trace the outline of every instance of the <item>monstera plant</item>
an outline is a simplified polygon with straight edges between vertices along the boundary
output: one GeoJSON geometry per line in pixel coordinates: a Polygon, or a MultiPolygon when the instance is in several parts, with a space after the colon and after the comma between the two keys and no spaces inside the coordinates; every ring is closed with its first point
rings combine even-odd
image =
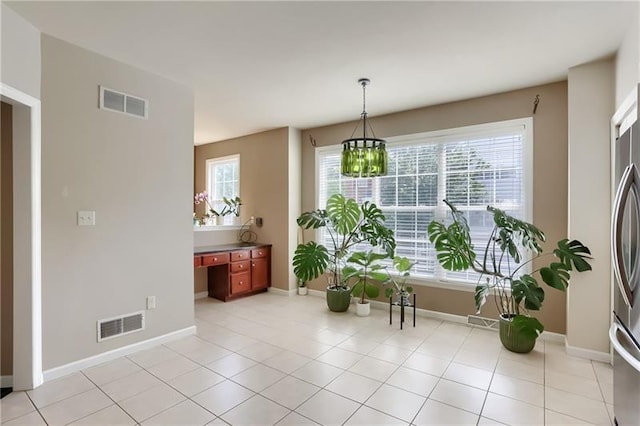
{"type": "Polygon", "coordinates": [[[299,280],[306,282],[313,280],[324,274],[328,281],[327,294],[327,302],[331,310],[339,312],[348,310],[350,300],[350,289],[341,272],[346,259],[350,257],[350,252],[357,244],[366,243],[372,246],[378,246],[391,258],[394,253],[396,244],[393,231],[384,225],[385,218],[381,210],[373,203],[367,201],[360,205],[353,199],[346,199],[342,194],[333,194],[327,201],[325,209],[319,209],[303,213],[297,219],[298,225],[304,229],[311,229],[316,230],[322,228],[326,230],[326,239],[322,242],[310,241],[297,246],[293,259],[294,273],[299,280]]]}
{"type": "Polygon", "coordinates": [[[444,199],[450,210],[453,221],[449,226],[434,220],[428,226],[429,240],[434,244],[439,262],[443,268],[452,271],[474,270],[479,276],[475,292],[476,309],[479,313],[489,296],[493,296],[497,308],[500,314],[500,339],[506,348],[515,352],[530,352],[533,348],[537,337],[544,329],[540,321],[531,315],[531,311],[538,311],[542,307],[545,296],[544,288],[538,282],[539,277],[547,286],[563,291],[567,290],[572,270],[579,272],[591,270],[589,249],[577,240],[561,239],[552,253],[543,253],[541,243],[545,241],[545,234],[533,225],[515,218],[497,208],[488,206],[487,210],[493,217],[494,226],[488,238],[478,249],[474,247],[465,215],[444,199]],[[532,268],[533,263],[544,266],[532,268]]]}

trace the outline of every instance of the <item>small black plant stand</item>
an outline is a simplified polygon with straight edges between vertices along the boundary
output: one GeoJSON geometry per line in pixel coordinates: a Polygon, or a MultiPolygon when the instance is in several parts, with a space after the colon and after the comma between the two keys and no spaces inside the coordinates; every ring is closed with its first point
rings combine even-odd
{"type": "MultiPolygon", "coordinates": [[[[393,297],[389,297],[389,320],[390,326],[392,323],[392,307],[395,305],[400,307],[400,329],[403,330],[403,324],[405,320],[405,310],[404,297],[400,296],[400,303],[393,303],[393,297]]],[[[416,319],[416,295],[414,292],[413,297],[413,327],[415,327],[416,319]]]]}

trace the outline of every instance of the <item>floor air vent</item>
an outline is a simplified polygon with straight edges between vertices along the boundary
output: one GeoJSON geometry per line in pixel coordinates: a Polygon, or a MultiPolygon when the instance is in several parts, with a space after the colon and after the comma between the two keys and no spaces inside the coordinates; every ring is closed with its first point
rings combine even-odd
{"type": "Polygon", "coordinates": [[[467,323],[471,325],[481,326],[486,328],[497,329],[499,328],[499,323],[497,320],[473,315],[467,315],[467,323]]]}
{"type": "Polygon", "coordinates": [[[148,100],[137,97],[100,86],[100,108],[133,116],[146,119],[148,118],[148,100]]]}
{"type": "Polygon", "coordinates": [[[144,315],[144,311],[139,312],[120,317],[108,319],[100,320],[97,323],[97,338],[98,342],[138,331],[144,330],[145,326],[144,315]]]}

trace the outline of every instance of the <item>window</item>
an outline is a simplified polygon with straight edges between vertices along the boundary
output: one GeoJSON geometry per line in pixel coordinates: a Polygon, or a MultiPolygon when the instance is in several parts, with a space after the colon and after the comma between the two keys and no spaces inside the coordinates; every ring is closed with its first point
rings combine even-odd
{"type": "MultiPolygon", "coordinates": [[[[416,262],[411,276],[434,281],[448,281],[477,282],[477,274],[466,272],[450,272],[441,268],[437,261],[435,251],[428,239],[427,226],[435,218],[446,221],[450,219],[449,210],[441,200],[447,199],[466,214],[471,230],[472,238],[488,238],[493,226],[492,216],[485,211],[487,205],[496,206],[521,219],[531,220],[532,119],[521,119],[442,131],[397,137],[388,139],[388,175],[383,177],[354,179],[340,176],[340,147],[318,148],[317,156],[318,206],[324,206],[328,197],[335,193],[341,193],[348,198],[353,198],[359,203],[370,201],[376,203],[384,212],[387,226],[394,230],[397,244],[396,255],[405,256],[416,262]]],[[[318,237],[322,240],[328,237],[321,231],[318,237]]]]}
{"type": "Polygon", "coordinates": [[[218,212],[224,208],[223,197],[232,198],[240,195],[239,177],[240,155],[234,155],[225,157],[210,159],[206,161],[207,179],[207,190],[209,194],[212,207],[218,212]]]}

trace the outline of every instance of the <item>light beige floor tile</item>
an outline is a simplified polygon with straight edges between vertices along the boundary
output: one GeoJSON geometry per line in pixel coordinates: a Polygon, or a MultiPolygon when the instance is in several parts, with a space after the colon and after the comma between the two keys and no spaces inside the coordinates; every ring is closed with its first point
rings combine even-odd
{"type": "Polygon", "coordinates": [[[399,367],[395,364],[391,363],[367,356],[364,357],[348,370],[354,373],[362,375],[381,382],[385,381],[399,367]]]}
{"type": "Polygon", "coordinates": [[[265,397],[274,401],[290,409],[294,409],[320,390],[320,388],[304,381],[291,376],[288,376],[272,385],[260,393],[265,397]]]}
{"type": "Polygon", "coordinates": [[[75,395],[64,400],[51,404],[39,411],[49,425],[58,425],[67,424],[82,418],[88,415],[96,412],[113,404],[113,401],[108,398],[103,392],[98,389],[94,389],[83,393],[75,395]]]}
{"type": "Polygon", "coordinates": [[[351,352],[343,349],[337,348],[333,348],[323,354],[317,358],[317,360],[334,366],[343,369],[347,369],[354,365],[358,361],[363,358],[363,355],[355,352],[351,352]]]}
{"type": "Polygon", "coordinates": [[[231,354],[232,352],[226,349],[214,344],[206,342],[206,346],[200,348],[191,352],[184,354],[184,356],[199,364],[204,365],[208,364],[224,357],[231,354]]]}
{"type": "Polygon", "coordinates": [[[52,403],[60,401],[69,397],[95,388],[95,385],[90,381],[81,373],[79,372],[53,380],[45,383],[33,390],[27,391],[27,393],[34,404],[39,408],[44,407],[52,403]]]}
{"type": "Polygon", "coordinates": [[[132,417],[131,417],[118,406],[116,405],[112,405],[110,406],[70,424],[73,426],[96,426],[100,425],[119,426],[126,426],[135,425],[136,423],[132,417]]]}
{"type": "Polygon", "coordinates": [[[478,422],[478,426],[508,426],[503,423],[490,419],[481,416],[478,422]]]}
{"type": "Polygon", "coordinates": [[[597,379],[599,383],[613,384],[613,368],[611,364],[594,361],[592,361],[592,365],[597,379]]]}
{"type": "Polygon", "coordinates": [[[485,370],[460,364],[453,362],[449,366],[442,377],[447,379],[453,381],[486,390],[488,389],[492,378],[492,373],[485,370]]]}
{"type": "Polygon", "coordinates": [[[395,346],[384,344],[380,344],[369,352],[368,356],[385,361],[393,363],[399,365],[406,361],[406,360],[412,353],[412,351],[395,346]]]}
{"type": "Polygon", "coordinates": [[[195,335],[191,335],[171,342],[166,343],[162,345],[174,351],[183,355],[200,349],[208,346],[211,344],[207,342],[195,335]]]}
{"type": "Polygon", "coordinates": [[[166,384],[161,384],[122,401],[118,403],[123,409],[137,421],[140,422],[185,400],[184,396],[166,384]]]}
{"type": "Polygon", "coordinates": [[[407,425],[408,422],[395,418],[366,406],[362,406],[353,414],[345,424],[346,425],[360,426],[377,425],[407,425]]]}
{"type": "Polygon", "coordinates": [[[99,386],[142,370],[141,367],[126,357],[122,357],[112,361],[93,367],[83,370],[83,373],[94,383],[99,386]]]}
{"type": "Polygon", "coordinates": [[[423,425],[439,425],[474,426],[478,420],[478,415],[429,399],[428,399],[421,409],[413,422],[413,424],[420,426],[423,425]]]}
{"type": "Polygon", "coordinates": [[[206,365],[206,367],[215,372],[227,378],[231,377],[257,364],[256,362],[250,359],[234,353],[206,365]]]}
{"type": "Polygon", "coordinates": [[[529,403],[540,407],[544,407],[544,386],[536,383],[499,374],[494,374],[489,390],[490,392],[529,403]]]}
{"type": "Polygon", "coordinates": [[[271,425],[276,423],[281,420],[292,411],[267,399],[259,395],[256,395],[225,413],[220,417],[231,425],[271,425]]]}
{"type": "Polygon", "coordinates": [[[186,396],[190,397],[207,389],[216,384],[225,380],[225,378],[217,374],[206,368],[202,367],[168,381],[167,383],[186,396]]]}
{"type": "Polygon", "coordinates": [[[493,372],[498,361],[500,351],[499,350],[494,353],[488,353],[476,350],[460,349],[453,358],[453,362],[493,372]]]}
{"type": "Polygon", "coordinates": [[[158,385],[162,383],[159,379],[144,370],[139,371],[101,386],[101,389],[112,399],[117,402],[126,399],[158,385]]]}
{"type": "Polygon", "coordinates": [[[357,374],[355,374],[347,371],[339,376],[328,385],[327,384],[326,389],[340,395],[356,401],[362,403],[370,397],[383,383],[357,374]]]}
{"type": "Polygon", "coordinates": [[[6,426],[16,426],[20,425],[29,426],[46,426],[46,423],[38,411],[33,411],[29,413],[11,420],[5,421],[4,414],[0,414],[0,419],[2,419],[2,424],[6,426]]]}
{"type": "Polygon", "coordinates": [[[0,400],[0,411],[2,415],[2,420],[7,421],[27,414],[36,410],[35,406],[31,402],[29,398],[25,392],[15,391],[0,400]]]}
{"type": "Polygon", "coordinates": [[[181,375],[197,369],[201,367],[200,365],[189,359],[182,356],[177,357],[157,364],[147,369],[147,371],[160,379],[164,381],[168,381],[181,375]]]}
{"type": "Polygon", "coordinates": [[[290,426],[309,425],[317,425],[319,424],[295,412],[291,412],[290,414],[285,417],[279,422],[276,424],[279,426],[292,425],[290,426]]]}
{"type": "Polygon", "coordinates": [[[349,338],[344,341],[338,345],[339,348],[366,355],[381,344],[374,340],[368,339],[357,335],[349,338]]]}
{"type": "Polygon", "coordinates": [[[384,341],[384,344],[393,346],[412,351],[416,350],[423,342],[425,339],[416,337],[405,336],[401,334],[395,334],[384,341]]]}
{"type": "Polygon", "coordinates": [[[495,372],[504,375],[530,381],[535,383],[542,384],[544,383],[544,368],[525,363],[504,358],[501,358],[497,364],[495,372]]]}
{"type": "Polygon", "coordinates": [[[394,372],[392,376],[385,383],[398,387],[425,397],[429,396],[429,395],[435,387],[439,380],[439,378],[425,373],[403,367],[401,367],[394,372]]]}
{"type": "Polygon", "coordinates": [[[591,361],[562,354],[550,353],[552,354],[546,354],[545,359],[545,369],[566,374],[576,375],[591,380],[596,380],[595,373],[591,361]]]}
{"type": "Polygon", "coordinates": [[[606,405],[607,411],[609,415],[610,421],[611,419],[611,424],[614,425],[615,421],[614,422],[615,416],[614,409],[614,405],[612,404],[607,403],[606,405]]]}
{"type": "Polygon", "coordinates": [[[279,371],[261,364],[258,364],[245,370],[232,377],[232,380],[237,383],[256,392],[260,392],[274,383],[282,379],[286,375],[279,371]]]}
{"type": "Polygon", "coordinates": [[[460,347],[460,345],[456,343],[450,343],[445,340],[440,341],[432,337],[428,337],[416,350],[416,352],[433,357],[435,357],[449,361],[453,359],[458,351],[460,347]]]}
{"type": "Polygon", "coordinates": [[[416,352],[408,358],[403,364],[404,367],[409,368],[440,377],[446,370],[450,362],[447,360],[416,352]]]}
{"type": "Polygon", "coordinates": [[[283,372],[289,374],[311,361],[311,358],[305,357],[294,352],[285,350],[263,361],[263,364],[283,372]]]}
{"type": "Polygon", "coordinates": [[[591,399],[582,396],[569,393],[547,387],[545,390],[545,399],[546,403],[545,408],[563,414],[578,418],[591,423],[598,424],[608,423],[610,420],[605,403],[591,399]]]}
{"type": "Polygon", "coordinates": [[[215,416],[208,411],[188,399],[166,410],[159,413],[143,422],[142,425],[149,426],[153,425],[162,426],[171,425],[192,426],[200,426],[208,424],[211,421],[215,419],[215,416]]]}
{"type": "Polygon", "coordinates": [[[480,415],[485,398],[487,392],[476,388],[443,379],[441,379],[436,386],[428,398],[440,402],[480,415]]]}
{"type": "Polygon", "coordinates": [[[231,351],[236,352],[253,344],[258,342],[258,340],[245,336],[237,334],[233,336],[210,339],[210,335],[205,337],[206,340],[211,340],[211,342],[223,347],[231,351]]]}
{"type": "Polygon", "coordinates": [[[594,379],[587,379],[580,376],[558,372],[553,370],[547,370],[545,374],[545,386],[550,387],[601,401],[603,400],[603,396],[597,381],[594,379]]]}
{"type": "Polygon", "coordinates": [[[325,386],[345,371],[341,369],[318,361],[312,361],[290,374],[291,375],[305,381],[320,387],[324,387],[325,386]]]}
{"type": "Polygon", "coordinates": [[[613,404],[614,402],[614,395],[613,384],[609,383],[600,383],[600,389],[602,393],[605,403],[609,404],[613,404]]]}
{"type": "Polygon", "coordinates": [[[344,423],[360,406],[358,403],[328,391],[322,389],[294,411],[323,425],[331,425],[344,423]]]}
{"type": "Polygon", "coordinates": [[[384,384],[366,401],[365,405],[399,419],[403,420],[407,422],[411,422],[426,400],[426,398],[404,390],[384,384]]]}
{"type": "Polygon", "coordinates": [[[515,361],[519,363],[527,364],[534,367],[544,368],[544,364],[545,354],[543,350],[538,350],[535,348],[531,352],[524,354],[512,352],[505,349],[502,350],[499,357],[500,360],[504,359],[505,360],[515,361]]]}
{"type": "Polygon", "coordinates": [[[394,330],[386,329],[379,327],[368,327],[364,328],[357,333],[356,334],[357,337],[360,337],[375,341],[379,343],[382,343],[394,334],[396,333],[395,328],[394,330]]]}
{"type": "Polygon", "coordinates": [[[283,349],[269,344],[264,342],[258,342],[244,348],[237,353],[258,362],[261,362],[265,360],[274,356],[283,351],[283,349]]]}
{"type": "Polygon", "coordinates": [[[131,360],[143,368],[148,369],[153,366],[172,359],[177,358],[179,354],[164,346],[157,346],[146,350],[142,351],[126,356],[131,360]]]}
{"type": "Polygon", "coordinates": [[[229,380],[224,381],[190,398],[195,402],[216,415],[220,415],[255,395],[255,393],[229,380]]]}
{"type": "Polygon", "coordinates": [[[582,425],[583,426],[593,426],[593,424],[584,421],[579,419],[555,412],[550,410],[545,410],[545,425],[552,426],[582,425]]]}
{"type": "Polygon", "coordinates": [[[286,347],[287,349],[309,358],[315,358],[330,350],[333,346],[326,344],[322,343],[309,339],[301,338],[297,338],[286,347]]]}
{"type": "Polygon", "coordinates": [[[343,342],[351,336],[347,334],[332,330],[326,329],[319,332],[312,336],[313,339],[321,343],[333,346],[337,345],[343,342]]]}
{"type": "Polygon", "coordinates": [[[536,406],[495,394],[489,392],[482,412],[482,416],[491,419],[510,425],[540,425],[544,424],[544,409],[536,406]]]}

